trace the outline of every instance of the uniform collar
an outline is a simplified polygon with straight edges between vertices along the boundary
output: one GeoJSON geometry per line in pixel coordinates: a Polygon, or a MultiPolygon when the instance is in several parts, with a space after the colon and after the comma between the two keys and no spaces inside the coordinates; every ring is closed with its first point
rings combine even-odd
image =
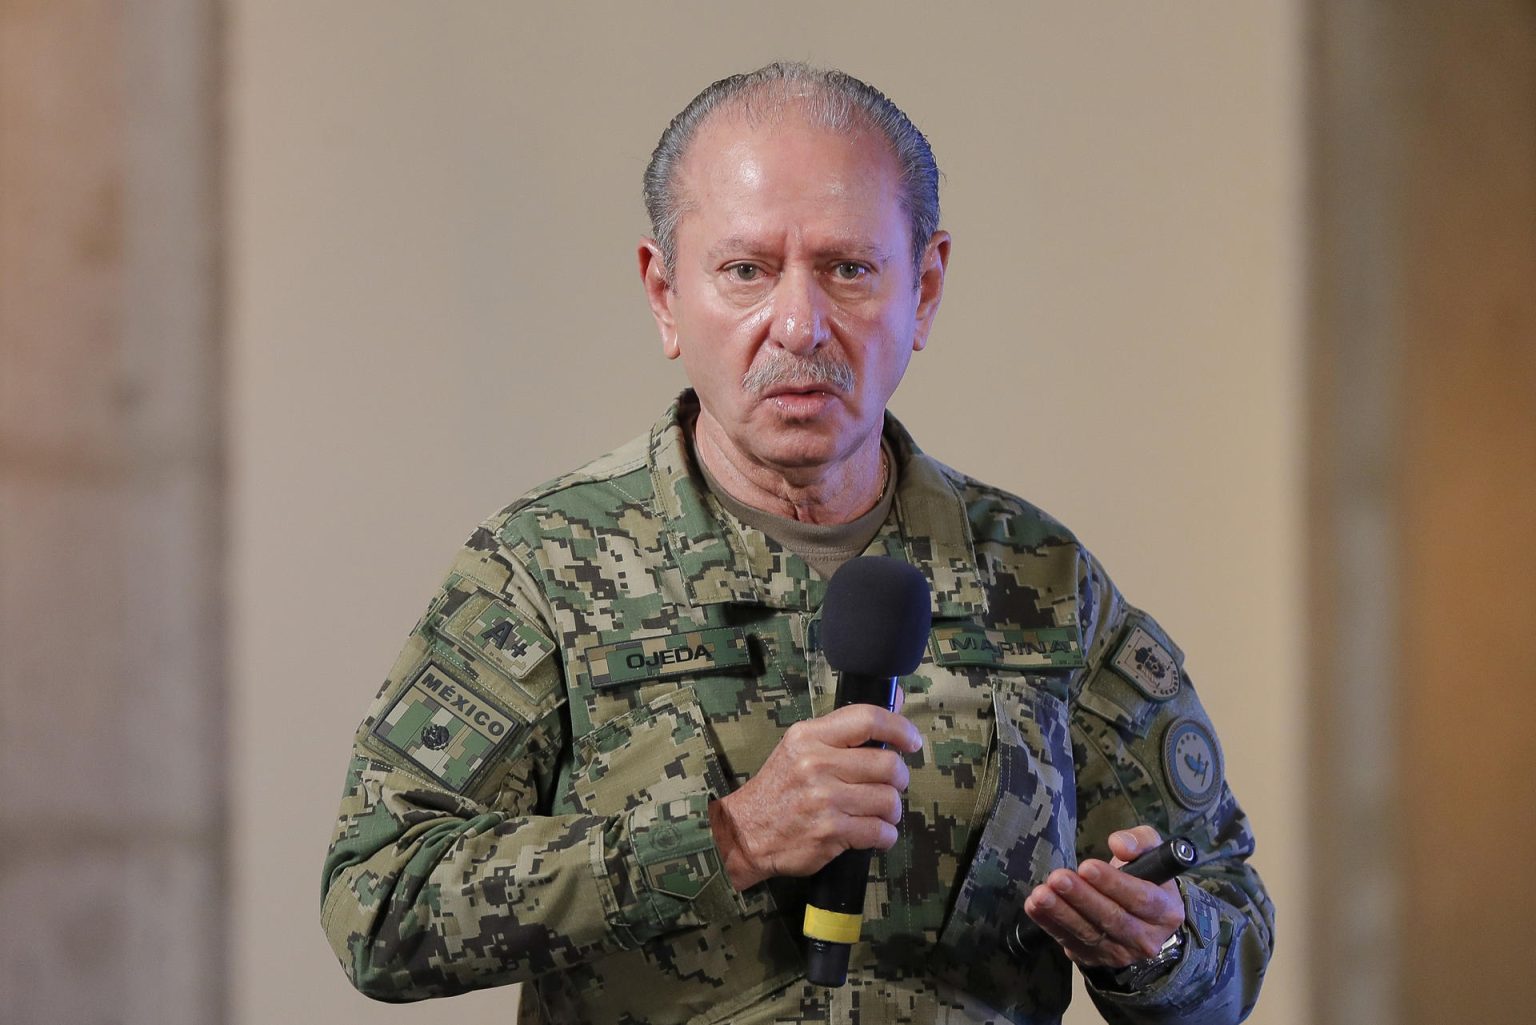
{"type": "MultiPolygon", "coordinates": [[[[737,524],[713,500],[691,454],[684,425],[698,412],[696,394],[686,390],[650,431],[649,459],[656,513],[665,525],[666,541],[687,588],[690,601],[699,606],[730,602],[804,611],[819,609],[826,584],[797,559],[774,546],[758,531],[737,524]]],[[[887,412],[883,432],[898,460],[898,484],[891,515],[867,551],[900,558],[918,568],[929,579],[934,617],[973,617],[986,613],[986,593],[980,582],[966,507],[944,467],[923,454],[897,420],[887,412]]]]}

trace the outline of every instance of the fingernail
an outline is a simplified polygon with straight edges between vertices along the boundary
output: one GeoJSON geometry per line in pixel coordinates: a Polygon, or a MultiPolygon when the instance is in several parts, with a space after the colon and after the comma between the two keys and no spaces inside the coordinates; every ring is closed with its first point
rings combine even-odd
{"type": "Polygon", "coordinates": [[[1079,866],[1078,871],[1079,875],[1092,882],[1100,881],[1103,871],[1099,864],[1094,862],[1089,862],[1079,866]]]}
{"type": "Polygon", "coordinates": [[[1070,891],[1072,884],[1071,877],[1066,875],[1054,876],[1049,880],[1050,886],[1059,893],[1065,894],[1070,891]]]}

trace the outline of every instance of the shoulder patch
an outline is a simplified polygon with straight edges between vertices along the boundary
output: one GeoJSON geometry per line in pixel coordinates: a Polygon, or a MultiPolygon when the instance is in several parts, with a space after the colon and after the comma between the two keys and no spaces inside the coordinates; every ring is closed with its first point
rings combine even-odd
{"type": "Polygon", "coordinates": [[[484,659],[501,672],[516,681],[524,680],[540,662],[555,650],[555,645],[526,617],[492,595],[480,590],[467,600],[442,623],[439,630],[444,636],[484,659]]]}
{"type": "Polygon", "coordinates": [[[1169,646],[1140,623],[1134,622],[1109,664],[1123,677],[1149,698],[1164,702],[1176,695],[1180,687],[1181,670],[1169,646]]]}
{"type": "Polygon", "coordinates": [[[372,734],[453,791],[464,794],[502,746],[516,734],[519,721],[476,686],[458,677],[439,662],[428,660],[375,723],[372,734]]]}
{"type": "Polygon", "coordinates": [[[1191,811],[1200,811],[1209,805],[1217,794],[1222,776],[1219,749],[1211,730],[1201,722],[1190,718],[1180,718],[1170,725],[1163,739],[1163,763],[1168,784],[1176,800],[1191,811]]]}

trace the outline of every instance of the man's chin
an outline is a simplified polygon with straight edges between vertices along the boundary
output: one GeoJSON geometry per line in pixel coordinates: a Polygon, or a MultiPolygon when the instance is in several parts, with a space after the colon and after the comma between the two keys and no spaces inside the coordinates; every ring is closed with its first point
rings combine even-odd
{"type": "Polygon", "coordinates": [[[779,426],[776,430],[745,439],[749,450],[757,461],[788,471],[814,470],[827,467],[846,457],[848,442],[844,432],[818,430],[814,424],[799,424],[790,422],[779,426]]]}
{"type": "Polygon", "coordinates": [[[857,444],[853,437],[862,434],[861,425],[846,404],[834,397],[831,403],[819,402],[811,414],[807,414],[804,404],[776,401],[780,396],[771,396],[757,401],[746,418],[736,420],[728,431],[705,410],[701,418],[710,420],[709,431],[719,430],[730,446],[755,462],[789,471],[804,471],[828,466],[846,457],[857,444]]]}

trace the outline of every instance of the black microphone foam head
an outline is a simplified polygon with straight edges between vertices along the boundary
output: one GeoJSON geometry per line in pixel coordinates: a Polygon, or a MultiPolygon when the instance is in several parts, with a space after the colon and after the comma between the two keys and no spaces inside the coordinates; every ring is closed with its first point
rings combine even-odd
{"type": "Polygon", "coordinates": [[[924,575],[910,564],[890,557],[872,556],[850,559],[830,579],[823,607],[821,631],[822,643],[831,667],[840,671],[879,677],[893,677],[911,673],[921,661],[931,627],[930,588],[924,575]]]}

